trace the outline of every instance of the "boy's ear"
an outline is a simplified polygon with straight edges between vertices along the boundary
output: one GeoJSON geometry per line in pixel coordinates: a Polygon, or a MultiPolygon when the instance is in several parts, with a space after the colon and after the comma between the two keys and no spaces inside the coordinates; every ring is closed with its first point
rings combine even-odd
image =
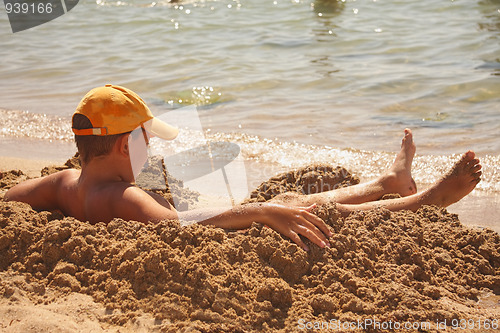
{"type": "Polygon", "coordinates": [[[130,133],[128,133],[123,135],[116,141],[115,148],[119,151],[117,152],[125,157],[129,157],[129,145],[128,141],[130,133]]]}

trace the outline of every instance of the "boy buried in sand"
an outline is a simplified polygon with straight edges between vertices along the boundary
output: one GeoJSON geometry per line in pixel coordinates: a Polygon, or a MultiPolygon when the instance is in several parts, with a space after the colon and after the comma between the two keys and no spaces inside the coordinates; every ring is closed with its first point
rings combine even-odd
{"type": "Polygon", "coordinates": [[[5,200],[24,201],[37,210],[59,210],[66,215],[92,223],[100,221],[107,222],[115,218],[148,222],[170,219],[196,220],[202,223],[230,229],[241,229],[249,227],[254,222],[259,222],[283,234],[303,248],[307,249],[299,234],[321,247],[329,247],[328,237],[332,235],[325,223],[311,212],[315,205],[330,202],[336,203],[338,209],[344,216],[353,211],[382,207],[392,210],[416,210],[423,205],[436,205],[444,207],[456,202],[472,191],[480,180],[481,167],[473,152],[466,152],[445,176],[431,187],[419,193],[411,176],[411,165],[416,150],[410,129],[405,130],[401,148],[389,170],[371,182],[310,195],[298,195],[294,193],[280,194],[269,203],[249,204],[218,211],[213,208],[179,212],[161,197],[148,193],[133,185],[134,177],[130,154],[139,141],[145,148],[148,143],[148,133],[170,141],[176,137],[178,130],[155,118],[141,98],[133,92],[123,87],[108,85],[92,90],[83,98],[73,116],[72,125],[82,165],[81,171],[72,169],[63,171],[41,178],[29,180],[10,189],[5,196],[5,200]],[[378,201],[383,195],[390,193],[399,193],[403,198],[378,201]],[[143,134],[129,140],[132,131],[140,126],[143,134]]]}

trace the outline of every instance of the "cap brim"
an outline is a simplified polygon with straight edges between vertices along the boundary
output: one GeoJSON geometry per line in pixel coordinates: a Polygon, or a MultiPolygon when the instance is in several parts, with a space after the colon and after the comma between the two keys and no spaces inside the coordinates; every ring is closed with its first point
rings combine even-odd
{"type": "Polygon", "coordinates": [[[176,138],[178,134],[178,129],[156,118],[152,118],[143,124],[144,128],[149,132],[155,136],[159,137],[166,140],[172,140],[176,138]]]}

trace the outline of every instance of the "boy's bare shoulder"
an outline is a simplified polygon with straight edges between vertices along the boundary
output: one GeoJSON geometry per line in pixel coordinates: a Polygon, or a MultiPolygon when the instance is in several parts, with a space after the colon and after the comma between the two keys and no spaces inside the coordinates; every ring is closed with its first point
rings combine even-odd
{"type": "Polygon", "coordinates": [[[135,185],[129,183],[123,182],[119,182],[111,185],[108,185],[112,193],[115,202],[127,203],[135,206],[142,207],[146,207],[156,201],[149,193],[140,188],[135,185]]]}
{"type": "Polygon", "coordinates": [[[119,217],[125,220],[134,220],[144,222],[176,217],[173,213],[167,202],[162,203],[160,199],[152,196],[148,193],[136,186],[132,184],[124,182],[115,182],[103,185],[100,190],[96,191],[91,199],[94,203],[93,207],[101,206],[101,213],[105,212],[110,214],[109,219],[119,217]]]}
{"type": "MultiPolygon", "coordinates": [[[[72,183],[75,184],[79,174],[79,170],[64,170],[42,177],[29,179],[11,188],[5,195],[4,200],[11,201],[21,201],[30,204],[34,209],[45,210],[59,209],[64,211],[66,207],[60,203],[61,189],[70,187],[72,183]]],[[[72,196],[72,192],[68,197],[72,196]]]]}
{"type": "Polygon", "coordinates": [[[69,169],[65,170],[62,170],[40,178],[36,178],[38,181],[50,186],[50,185],[58,187],[62,186],[66,186],[70,184],[75,184],[78,179],[80,175],[80,170],[74,169],[69,169]]]}
{"type": "Polygon", "coordinates": [[[48,176],[46,177],[53,177],[59,180],[59,179],[64,180],[72,180],[76,179],[80,176],[81,172],[81,170],[75,169],[67,169],[55,173],[48,176]]]}

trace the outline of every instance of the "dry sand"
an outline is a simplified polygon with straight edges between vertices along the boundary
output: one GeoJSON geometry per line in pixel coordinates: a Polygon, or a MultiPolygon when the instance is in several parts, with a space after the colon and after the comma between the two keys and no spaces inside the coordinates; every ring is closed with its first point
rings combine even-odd
{"type": "MultiPolygon", "coordinates": [[[[424,207],[415,213],[406,211],[393,213],[382,209],[352,214],[342,219],[333,205],[321,206],[315,211],[332,229],[331,248],[322,249],[311,245],[308,253],[270,229],[254,223],[248,231],[233,232],[201,225],[182,226],[170,220],[151,225],[117,219],[109,223],[90,224],[53,212],[34,212],[28,204],[0,201],[0,332],[153,332],[210,332],[299,331],[308,323],[342,323],[372,319],[384,324],[427,322],[432,326],[420,331],[439,332],[435,322],[447,323],[448,332],[455,321],[475,319],[475,329],[457,330],[491,332],[483,325],[500,319],[500,236],[495,231],[470,229],[461,224],[457,216],[437,207],[424,207]]],[[[282,190],[316,191],[325,182],[346,186],[359,181],[344,169],[321,166],[291,172],[272,178],[252,194],[252,200],[266,201],[282,190]]],[[[28,177],[21,172],[3,170],[0,179],[0,198],[12,185],[28,177]]],[[[189,193],[186,205],[197,198],[193,193],[189,193]]],[[[371,327],[365,331],[386,331],[371,327]]],[[[57,171],[53,167],[43,172],[57,171]]]]}

